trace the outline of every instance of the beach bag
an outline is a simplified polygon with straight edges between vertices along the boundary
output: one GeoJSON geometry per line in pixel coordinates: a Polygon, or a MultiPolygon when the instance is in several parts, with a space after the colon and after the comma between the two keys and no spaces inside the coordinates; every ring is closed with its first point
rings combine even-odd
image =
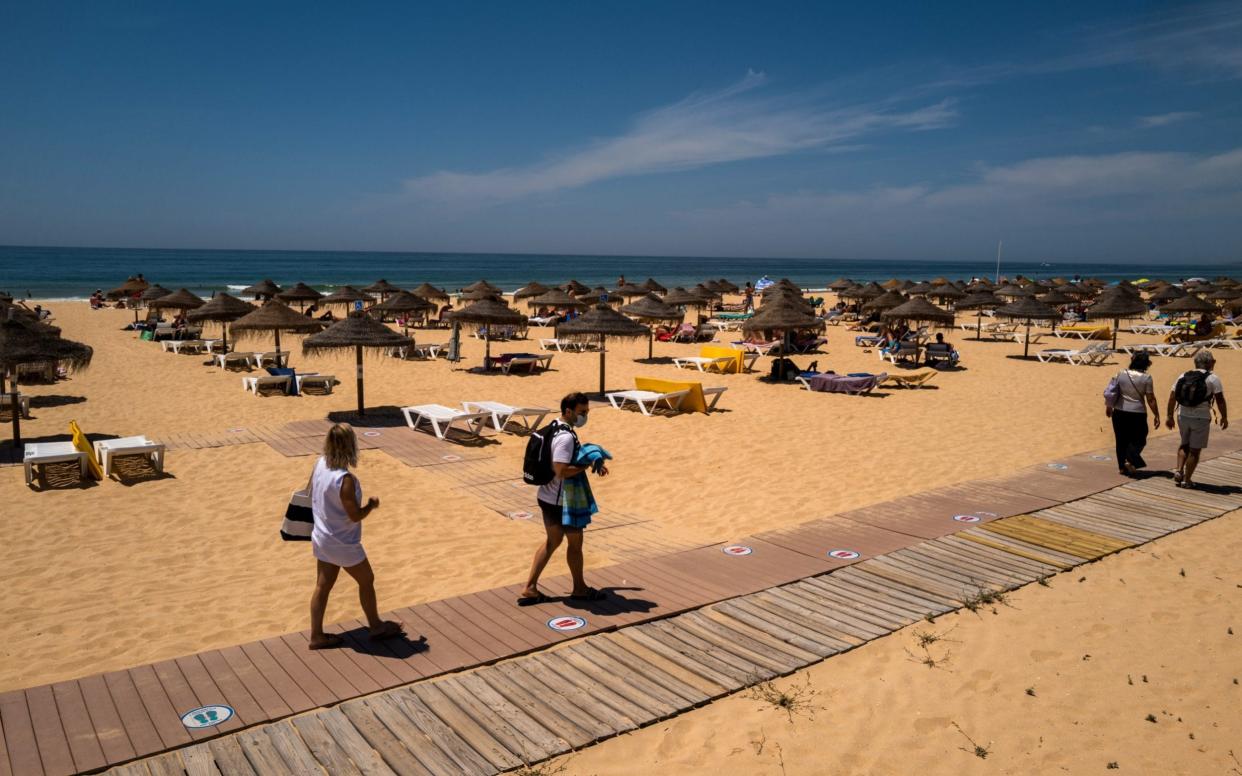
{"type": "Polygon", "coordinates": [[[140,335],[140,339],[146,341],[150,341],[154,340],[154,332],[151,330],[144,330],[140,335]]]}
{"type": "Polygon", "coordinates": [[[787,358],[777,358],[773,360],[770,368],[769,379],[773,381],[786,381],[794,379],[799,375],[801,371],[793,361],[787,358]]]}
{"type": "Polygon", "coordinates": [[[1185,373],[1179,378],[1175,388],[1175,394],[1178,404],[1184,407],[1196,407],[1202,404],[1207,400],[1209,395],[1207,383],[1208,372],[1193,370],[1185,373]]]}
{"type": "Polygon", "coordinates": [[[1116,375],[1109,382],[1103,393],[1104,402],[1106,409],[1114,409],[1121,398],[1119,385],[1116,375]]]}
{"type": "MultiPolygon", "coordinates": [[[[555,477],[552,459],[552,444],[555,434],[561,430],[573,432],[571,428],[559,420],[554,420],[543,428],[531,433],[527,442],[523,464],[523,480],[527,485],[541,486],[552,482],[555,477]]],[[[577,448],[575,434],[575,449],[577,448]]]]}
{"type": "Polygon", "coordinates": [[[310,495],[306,489],[292,492],[285,514],[280,532],[281,538],[286,541],[310,541],[313,527],[313,516],[310,495]]]}

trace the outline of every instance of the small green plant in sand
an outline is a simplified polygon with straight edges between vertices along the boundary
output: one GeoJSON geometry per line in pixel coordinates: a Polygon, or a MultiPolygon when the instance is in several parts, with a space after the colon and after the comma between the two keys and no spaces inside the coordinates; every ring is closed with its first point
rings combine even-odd
{"type": "Polygon", "coordinates": [[[820,707],[814,701],[819,692],[811,686],[811,676],[807,675],[803,684],[793,684],[787,689],[782,690],[771,681],[762,682],[750,688],[749,697],[772,706],[786,714],[790,722],[794,722],[794,717],[803,715],[813,718],[815,710],[820,707]]]}
{"type": "Polygon", "coordinates": [[[970,745],[970,748],[962,747],[958,747],[963,751],[970,753],[981,759],[985,759],[992,753],[991,748],[991,741],[988,746],[983,746],[977,742],[962,729],[959,724],[954,721],[951,723],[967,741],[970,745]]]}
{"type": "Polygon", "coordinates": [[[993,613],[997,613],[994,604],[1008,605],[1008,593],[1003,590],[992,590],[980,587],[973,593],[966,596],[963,600],[964,607],[970,611],[976,613],[981,609],[987,607],[993,607],[993,613]]]}
{"type": "Polygon", "coordinates": [[[522,766],[511,772],[515,776],[559,776],[567,772],[572,756],[558,763],[547,762],[539,763],[524,763],[522,766]]]}

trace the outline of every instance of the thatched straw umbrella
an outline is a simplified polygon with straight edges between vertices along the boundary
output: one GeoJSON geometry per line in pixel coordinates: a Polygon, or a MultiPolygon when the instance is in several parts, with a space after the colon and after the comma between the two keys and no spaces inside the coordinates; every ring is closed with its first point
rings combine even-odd
{"type": "Polygon", "coordinates": [[[735,284],[723,278],[716,280],[716,287],[723,293],[734,294],[739,293],[741,289],[735,284]]]}
{"type": "Polygon", "coordinates": [[[553,288],[538,296],[529,299],[528,307],[532,309],[547,307],[555,310],[562,309],[585,309],[592,306],[588,303],[576,298],[559,288],[553,288]]]}
{"type": "Polygon", "coordinates": [[[926,296],[936,288],[930,282],[924,281],[912,285],[904,290],[909,296],[926,296]]]}
{"type": "Polygon", "coordinates": [[[184,311],[196,309],[204,305],[206,301],[184,288],[177,291],[157,298],[148,302],[148,306],[154,309],[172,309],[184,311]]]}
{"type": "Polygon", "coordinates": [[[222,347],[224,352],[228,353],[228,323],[235,321],[255,311],[255,306],[225,293],[219,293],[201,306],[187,313],[187,319],[194,322],[212,321],[221,323],[222,335],[222,347]]]}
{"type": "Polygon", "coordinates": [[[1136,299],[1122,291],[1111,291],[1103,293],[1100,298],[1086,310],[1087,319],[1112,319],[1113,325],[1112,348],[1116,348],[1119,321],[1123,318],[1136,318],[1145,316],[1148,311],[1147,305],[1140,299],[1136,299]]]}
{"type": "Polygon", "coordinates": [[[375,301],[374,297],[347,285],[339,288],[332,293],[321,298],[318,303],[322,305],[340,304],[344,305],[350,310],[360,310],[359,302],[366,303],[375,301]]]}
{"type": "Polygon", "coordinates": [[[645,282],[640,284],[649,291],[658,295],[665,295],[669,290],[654,279],[649,277],[645,282]]]}
{"type": "Polygon", "coordinates": [[[895,278],[893,278],[879,285],[887,291],[898,290],[901,286],[902,280],[895,278]]]}
{"type": "Polygon", "coordinates": [[[952,325],[955,318],[953,313],[936,306],[921,297],[914,297],[899,305],[883,312],[881,316],[885,321],[899,320],[917,323],[934,323],[952,325]]]}
{"type": "Polygon", "coordinates": [[[234,321],[230,327],[236,340],[262,332],[273,332],[275,351],[278,355],[281,351],[280,335],[282,331],[306,334],[316,333],[325,327],[323,323],[296,312],[278,300],[270,300],[261,307],[234,321]]]}
{"type": "Polygon", "coordinates": [[[709,302],[709,312],[712,303],[716,300],[721,299],[723,295],[721,292],[702,283],[701,283],[688,290],[709,302]]]}
{"type": "Polygon", "coordinates": [[[434,304],[422,298],[405,291],[398,290],[387,299],[372,307],[368,312],[379,313],[382,318],[385,314],[394,313],[408,313],[404,319],[403,331],[408,337],[408,329],[410,317],[409,313],[421,313],[425,318],[437,309],[434,304]]]}
{"type": "Polygon", "coordinates": [[[627,300],[647,295],[650,291],[644,287],[639,285],[627,282],[623,285],[615,289],[612,293],[627,300]]]}
{"type": "Polygon", "coordinates": [[[899,292],[895,291],[889,291],[864,303],[862,309],[865,311],[883,311],[894,308],[906,302],[907,298],[899,292]]]}
{"type": "Polygon", "coordinates": [[[512,295],[514,302],[521,300],[540,296],[549,292],[551,289],[538,282],[533,281],[516,290],[512,295]]]}
{"type": "Polygon", "coordinates": [[[1186,291],[1174,285],[1168,285],[1154,293],[1149,299],[1159,305],[1166,304],[1187,295],[1186,291]]]}
{"type": "Polygon", "coordinates": [[[107,292],[106,297],[111,300],[115,300],[123,298],[127,299],[140,294],[149,286],[148,282],[131,276],[127,281],[120,286],[107,292]]]}
{"type": "Polygon", "coordinates": [[[853,281],[847,278],[842,277],[827,285],[830,291],[837,293],[853,287],[856,285],[853,281]]]}
{"type": "MultiPolygon", "coordinates": [[[[933,287],[931,291],[926,294],[927,297],[938,301],[942,304],[946,304],[966,297],[967,293],[959,289],[951,283],[933,287]]],[[[907,292],[912,291],[909,288],[907,292]]]]}
{"type": "Polygon", "coordinates": [[[299,303],[299,309],[304,309],[306,301],[314,303],[323,298],[323,294],[301,282],[290,288],[285,289],[276,295],[276,298],[281,301],[287,303],[295,301],[299,303]]]}
{"type": "Polygon", "coordinates": [[[981,322],[983,310],[992,310],[1004,306],[1005,302],[997,297],[987,290],[979,290],[960,300],[955,305],[956,310],[976,310],[977,324],[976,340],[981,340],[981,322]]]}
{"type": "MultiPolygon", "coordinates": [[[[660,322],[673,322],[680,323],[684,318],[684,312],[679,308],[666,304],[657,296],[652,293],[642,297],[631,303],[620,308],[620,312],[645,323],[660,322]]],[[[653,331],[648,327],[649,350],[648,359],[653,358],[653,331]]]]}
{"type": "Polygon", "coordinates": [[[5,317],[0,320],[0,395],[5,387],[3,378],[7,373],[12,380],[11,405],[14,450],[16,455],[21,448],[21,404],[16,371],[22,365],[56,364],[70,371],[77,371],[89,365],[94,352],[89,346],[59,337],[59,329],[35,322],[21,319],[15,312],[16,307],[8,306],[4,309],[5,317]]]}
{"type": "Polygon", "coordinates": [[[423,298],[429,301],[444,300],[450,300],[450,295],[444,290],[425,282],[410,292],[414,295],[423,298]]]}
{"type": "Polygon", "coordinates": [[[867,300],[879,297],[886,293],[884,289],[878,284],[874,282],[870,282],[866,284],[843,290],[839,295],[843,298],[862,300],[867,300]]]}
{"type": "Polygon", "coordinates": [[[150,286],[142,292],[141,297],[142,300],[149,303],[152,300],[166,296],[173,292],[157,284],[150,286]]]}
{"type": "Polygon", "coordinates": [[[751,318],[742,323],[742,331],[748,334],[756,332],[779,332],[784,335],[785,345],[781,352],[788,352],[788,345],[792,334],[797,331],[822,331],[825,325],[824,321],[808,312],[804,304],[799,304],[799,299],[790,294],[776,294],[767,299],[751,318]]]}
{"type": "Polygon", "coordinates": [[[1193,294],[1188,294],[1159,307],[1160,312],[1179,314],[1189,317],[1196,313],[1216,313],[1216,307],[1210,302],[1204,300],[1193,294]]]}
{"type": "Polygon", "coordinates": [[[999,308],[994,312],[998,316],[1013,319],[1025,319],[1026,333],[1024,340],[1024,359],[1029,357],[1029,347],[1031,323],[1034,320],[1050,320],[1054,321],[1060,318],[1060,313],[1031,296],[1025,296],[1014,302],[999,308]]]}
{"type": "Polygon", "coordinates": [[[504,301],[502,292],[489,288],[481,287],[468,290],[464,290],[460,292],[458,296],[461,301],[478,301],[489,298],[495,298],[504,301]]]}
{"type": "Polygon", "coordinates": [[[623,339],[639,339],[650,336],[650,329],[604,304],[599,304],[582,315],[572,320],[559,324],[556,329],[556,337],[570,340],[585,341],[597,339],[599,344],[600,368],[599,394],[605,394],[606,366],[606,350],[604,346],[606,338],[623,339]]]}
{"type": "Polygon", "coordinates": [[[269,300],[274,298],[283,291],[271,279],[264,279],[261,281],[240,291],[242,295],[252,297],[256,300],[269,300]]]}
{"type": "Polygon", "coordinates": [[[680,287],[676,287],[663,296],[662,301],[666,304],[679,307],[702,309],[708,305],[708,301],[697,294],[680,287]]]}
{"type": "Polygon", "coordinates": [[[995,296],[1010,300],[1010,301],[1031,296],[1031,294],[1023,288],[1011,283],[1002,286],[993,290],[995,296]]]}
{"type": "MultiPolygon", "coordinates": [[[[463,299],[468,298],[464,294],[482,292],[487,292],[498,297],[503,294],[503,290],[485,280],[481,279],[458,290],[460,291],[463,299]]],[[[482,299],[482,296],[475,296],[474,299],[482,299]]]]}
{"type": "Polygon", "coordinates": [[[610,305],[619,303],[623,301],[621,297],[613,291],[610,291],[602,286],[598,286],[582,294],[576,295],[578,299],[589,307],[601,303],[610,305]]]}
{"type": "Polygon", "coordinates": [[[1205,299],[1215,302],[1222,307],[1229,306],[1229,304],[1242,297],[1242,291],[1232,286],[1222,286],[1206,296],[1205,299]]]}
{"type": "Polygon", "coordinates": [[[388,282],[386,279],[381,279],[361,290],[370,294],[378,294],[381,302],[385,300],[390,295],[402,290],[388,282]]]}
{"type": "Polygon", "coordinates": [[[526,316],[504,304],[498,297],[489,296],[463,308],[450,312],[447,317],[455,324],[462,324],[484,329],[485,349],[484,369],[490,369],[490,326],[519,326],[525,324],[527,320],[526,316]]]}
{"type": "Polygon", "coordinates": [[[413,340],[396,332],[362,312],[358,311],[335,323],[323,331],[306,337],[302,344],[303,355],[313,355],[323,352],[351,347],[355,349],[356,363],[357,408],[360,416],[365,414],[363,356],[364,349],[372,351],[385,352],[394,347],[412,347],[413,340]]]}

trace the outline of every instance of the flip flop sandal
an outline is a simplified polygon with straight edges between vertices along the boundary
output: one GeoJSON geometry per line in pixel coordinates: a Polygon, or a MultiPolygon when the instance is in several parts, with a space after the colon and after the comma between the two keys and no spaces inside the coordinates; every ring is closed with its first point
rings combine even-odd
{"type": "Polygon", "coordinates": [[[325,635],[325,641],[317,645],[313,644],[309,645],[309,649],[314,650],[337,648],[341,646],[345,643],[345,639],[338,634],[333,633],[329,633],[325,635]]]}
{"type": "Polygon", "coordinates": [[[543,593],[539,592],[534,596],[522,596],[517,599],[517,605],[525,607],[530,606],[550,603],[554,600],[543,593]]]}
{"type": "Polygon", "coordinates": [[[602,591],[592,588],[588,588],[588,592],[582,595],[573,595],[569,596],[570,600],[577,601],[586,601],[591,602],[604,600],[608,595],[602,591]]]}

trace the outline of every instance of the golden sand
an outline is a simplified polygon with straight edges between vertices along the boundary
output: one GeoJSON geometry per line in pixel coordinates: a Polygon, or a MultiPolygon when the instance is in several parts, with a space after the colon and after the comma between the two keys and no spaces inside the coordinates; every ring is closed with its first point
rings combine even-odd
{"type": "MultiPolygon", "coordinates": [[[[599,407],[582,435],[614,453],[613,477],[594,481],[601,507],[651,518],[651,534],[670,544],[719,542],[967,479],[1007,473],[1023,466],[1112,443],[1099,395],[1114,369],[1047,365],[1015,359],[1021,345],[969,341],[965,332],[953,332],[965,370],[937,374],[929,390],[883,391],[871,397],[810,393],[792,385],[769,385],[750,375],[703,376],[703,384],[728,386],[718,414],[652,418],[599,407]]],[[[211,449],[169,451],[166,479],[41,492],[25,488],[20,467],[0,467],[5,542],[0,543],[0,690],[90,674],[305,628],[313,569],[307,545],[282,543],[276,535],[289,491],[305,483],[313,458],[286,458],[262,443],[211,449]]],[[[62,435],[73,418],[90,434],[219,433],[231,427],[315,418],[354,408],[353,353],[293,360],[298,369],[337,374],[344,382],[332,396],[258,398],[242,391],[239,375],[203,365],[202,357],[173,355],[121,328],[133,317],[129,311],[93,311],[84,303],[50,303],[65,336],[95,347],[92,368],[54,385],[23,386],[36,399],[35,419],[22,424],[27,438],[62,435]]],[[[366,491],[384,504],[365,524],[365,543],[376,570],[381,607],[397,607],[523,580],[539,530],[533,523],[508,521],[434,471],[407,467],[380,451],[363,452],[358,471],[366,491]]],[[[534,376],[483,376],[440,362],[406,362],[376,357],[365,363],[368,407],[486,399],[552,407],[567,391],[598,387],[596,354],[556,354],[552,371],[534,376]]],[[[632,388],[634,376],[692,377],[668,364],[643,365],[647,344],[609,344],[608,386],[632,388]]],[[[828,352],[794,359],[843,372],[881,370],[878,356],[853,346],[853,333],[830,327],[828,352]]],[[[501,463],[519,472],[525,440],[507,434],[487,449],[501,463]]],[[[332,598],[329,621],[359,615],[351,582],[343,581],[332,598]]],[[[1152,371],[1162,397],[1187,360],[1157,359],[1152,371]]],[[[1218,367],[1227,389],[1242,377],[1241,359],[1226,351],[1218,367]]],[[[587,569],[616,561],[587,537],[587,569]]],[[[656,357],[697,354],[697,346],[656,343],[656,357]]],[[[463,367],[478,365],[484,343],[466,337],[463,367]]],[[[493,343],[494,352],[529,351],[533,342],[493,343]]],[[[445,341],[447,332],[416,332],[419,341],[445,341]]],[[[1052,347],[1075,347],[1082,342],[1053,339],[1052,347]]],[[[559,558],[547,573],[565,571],[559,558]]]]}

